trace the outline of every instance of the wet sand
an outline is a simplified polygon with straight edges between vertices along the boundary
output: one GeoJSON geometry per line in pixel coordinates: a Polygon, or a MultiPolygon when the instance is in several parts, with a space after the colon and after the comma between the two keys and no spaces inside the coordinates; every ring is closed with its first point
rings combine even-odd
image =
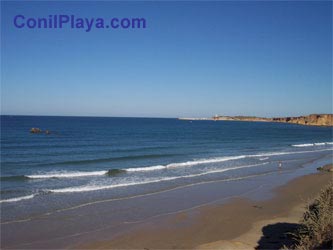
{"type": "Polygon", "coordinates": [[[191,249],[195,248],[204,249],[253,249],[256,247],[260,249],[275,249],[281,246],[281,242],[285,241],[283,232],[294,229],[299,221],[307,203],[315,197],[325,185],[327,185],[333,177],[333,172],[319,172],[317,173],[299,177],[274,190],[274,197],[268,200],[253,200],[242,198],[233,198],[226,204],[222,205],[220,204],[208,205],[186,212],[182,212],[133,225],[126,233],[119,235],[108,241],[100,241],[77,246],[74,247],[94,249],[191,249]]]}

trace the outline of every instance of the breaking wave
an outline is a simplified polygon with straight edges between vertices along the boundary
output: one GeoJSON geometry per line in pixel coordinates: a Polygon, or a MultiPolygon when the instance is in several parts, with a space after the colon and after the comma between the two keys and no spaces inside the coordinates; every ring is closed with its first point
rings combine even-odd
{"type": "Polygon", "coordinates": [[[218,158],[202,159],[191,161],[184,162],[180,163],[173,163],[166,165],[166,168],[173,168],[180,167],[193,166],[202,164],[215,163],[227,161],[241,159],[248,157],[247,155],[240,155],[240,156],[222,157],[218,158]]]}
{"type": "MultiPolygon", "coordinates": [[[[40,174],[25,175],[17,176],[5,176],[1,177],[1,181],[17,181],[33,179],[63,178],[76,178],[81,177],[104,176],[113,176],[124,173],[129,172],[139,172],[154,171],[171,169],[181,167],[190,167],[202,164],[218,163],[221,162],[236,160],[247,158],[257,158],[261,161],[267,160],[271,156],[308,153],[324,151],[332,150],[331,148],[329,149],[322,149],[310,151],[279,152],[264,153],[260,154],[250,155],[245,155],[233,156],[202,159],[176,163],[172,163],[165,165],[157,165],[145,167],[141,167],[120,169],[114,169],[98,171],[78,171],[72,172],[68,171],[52,172],[40,174]]],[[[298,147],[305,147],[314,146],[329,145],[333,144],[333,143],[329,142],[323,143],[301,144],[291,146],[298,147]]]]}
{"type": "Polygon", "coordinates": [[[31,199],[35,197],[35,195],[29,195],[25,196],[13,198],[8,199],[0,200],[0,203],[4,203],[15,202],[23,200],[31,199]]]}
{"type": "Polygon", "coordinates": [[[329,145],[333,145],[333,142],[321,142],[317,143],[313,143],[299,144],[291,145],[294,147],[307,147],[322,146],[329,145]]]}
{"type": "Polygon", "coordinates": [[[55,193],[66,193],[81,192],[94,191],[107,189],[111,189],[121,187],[126,187],[130,186],[148,184],[179,179],[186,178],[192,178],[210,174],[215,173],[220,173],[232,170],[235,170],[245,168],[255,167],[261,165],[265,165],[269,163],[265,161],[265,163],[249,165],[228,168],[208,171],[203,173],[187,175],[182,176],[168,177],[161,178],[142,181],[126,183],[113,184],[109,185],[105,185],[101,186],[97,185],[88,185],[75,187],[71,187],[58,189],[53,189],[47,190],[48,192],[55,193]]]}
{"type": "Polygon", "coordinates": [[[133,168],[129,168],[125,169],[125,171],[132,172],[150,171],[165,169],[166,169],[166,166],[160,165],[156,165],[158,166],[143,167],[133,168]]]}
{"type": "Polygon", "coordinates": [[[94,171],[90,172],[63,172],[44,174],[31,175],[27,175],[25,176],[32,179],[47,178],[67,178],[82,177],[93,176],[97,176],[106,175],[108,171],[94,171]]]}

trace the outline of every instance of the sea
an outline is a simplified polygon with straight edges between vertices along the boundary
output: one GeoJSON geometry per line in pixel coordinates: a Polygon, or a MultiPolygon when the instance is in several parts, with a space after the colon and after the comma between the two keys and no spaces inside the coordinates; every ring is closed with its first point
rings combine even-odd
{"type": "Polygon", "coordinates": [[[146,118],[82,117],[38,116],[3,116],[1,118],[1,194],[0,203],[3,223],[22,221],[64,209],[70,209],[107,200],[122,200],[134,197],[138,198],[185,187],[221,181],[237,184],[257,176],[274,176],[281,171],[296,171],[303,168],[308,164],[322,159],[322,164],[331,162],[333,143],[331,127],[302,126],[293,124],[261,122],[195,120],[191,121],[174,119],[146,118]],[[30,128],[39,128],[50,133],[30,133],[30,128]]]}

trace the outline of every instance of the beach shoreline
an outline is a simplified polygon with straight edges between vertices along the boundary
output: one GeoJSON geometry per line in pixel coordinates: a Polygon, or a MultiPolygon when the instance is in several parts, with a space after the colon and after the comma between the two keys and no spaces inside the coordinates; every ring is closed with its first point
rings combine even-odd
{"type": "MultiPolygon", "coordinates": [[[[154,192],[116,199],[109,197],[110,192],[105,192],[104,199],[97,199],[95,193],[83,193],[84,196],[94,198],[89,202],[77,205],[68,203],[63,199],[63,195],[44,196],[36,197],[37,205],[44,204],[42,200],[49,197],[62,202],[56,205],[67,205],[59,209],[30,217],[16,218],[1,223],[2,231],[2,249],[138,249],[193,249],[198,247],[210,243],[222,245],[221,240],[229,242],[246,233],[250,230],[255,222],[269,219],[276,214],[276,207],[285,212],[286,208],[277,202],[269,206],[264,204],[278,195],[276,189],[282,188],[291,181],[300,177],[315,173],[320,176],[318,180],[310,180],[316,185],[312,194],[317,195],[318,187],[332,177],[330,172],[318,172],[318,168],[331,162],[331,153],[324,151],[319,153],[314,155],[306,154],[300,158],[283,160],[280,168],[279,159],[272,159],[272,168],[267,170],[267,164],[261,166],[263,171],[242,177],[233,172],[228,173],[227,178],[218,178],[201,182],[189,184],[154,192]]],[[[17,208],[21,210],[24,205],[30,209],[33,199],[22,202],[17,208]]],[[[299,188],[306,188],[304,183],[299,188]]],[[[302,189],[299,193],[304,198],[302,189]]],[[[286,204],[293,204],[293,199],[286,204]]]]}
{"type": "Polygon", "coordinates": [[[212,204],[201,207],[189,212],[181,212],[168,216],[141,223],[132,227],[128,232],[119,235],[108,241],[99,241],[77,246],[73,248],[98,249],[213,249],[243,249],[266,248],[272,244],[281,244],[274,239],[274,234],[281,233],[281,230],[288,230],[294,227],[299,221],[305,209],[307,203],[316,197],[322,188],[329,183],[333,176],[332,172],[319,172],[295,178],[284,185],[278,187],[273,190],[274,194],[272,198],[261,200],[254,200],[246,198],[233,198],[225,204],[212,204]]]}

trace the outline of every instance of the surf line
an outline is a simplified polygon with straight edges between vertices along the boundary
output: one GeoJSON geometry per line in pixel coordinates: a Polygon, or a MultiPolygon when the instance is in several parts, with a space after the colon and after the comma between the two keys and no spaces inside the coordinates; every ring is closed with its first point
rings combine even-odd
{"type": "Polygon", "coordinates": [[[152,196],[158,194],[185,188],[193,186],[208,184],[212,183],[225,182],[235,181],[245,179],[253,178],[261,176],[264,176],[276,173],[277,172],[281,173],[282,172],[290,172],[290,170],[285,170],[283,171],[274,171],[266,173],[259,174],[242,177],[218,180],[206,181],[179,186],[174,188],[168,189],[163,190],[150,193],[142,194],[128,197],[116,198],[109,199],[96,201],[82,204],[75,206],[56,210],[33,217],[30,217],[26,219],[16,220],[4,222],[1,222],[0,225],[5,224],[20,223],[29,221],[53,214],[71,210],[79,209],[80,208],[97,204],[105,203],[110,202],[126,200],[131,199],[144,197],[148,196],[152,196]]]}

